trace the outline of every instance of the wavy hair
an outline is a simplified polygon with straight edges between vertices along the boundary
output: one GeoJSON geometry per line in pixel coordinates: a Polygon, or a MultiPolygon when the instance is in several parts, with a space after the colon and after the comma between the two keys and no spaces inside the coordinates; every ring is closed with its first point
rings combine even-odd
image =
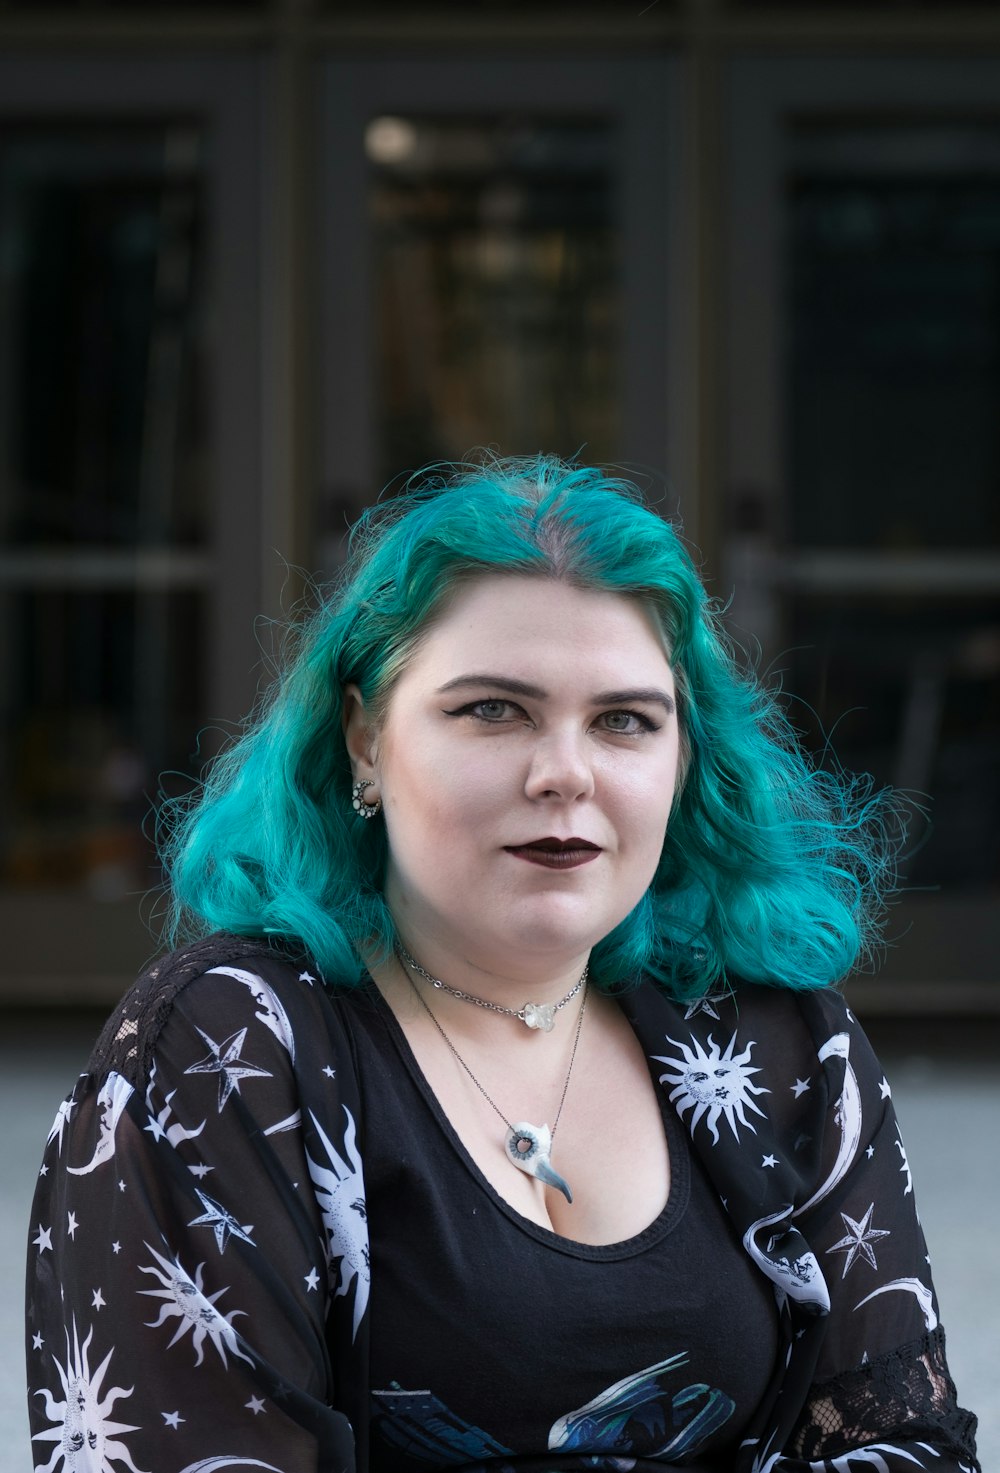
{"type": "Polygon", "coordinates": [[[631,482],[552,457],[542,456],[431,468],[409,482],[401,495],[366,511],[354,529],[344,573],[310,618],[294,631],[286,667],[240,738],[214,763],[194,800],[166,804],[163,855],[171,896],[166,938],[173,942],[220,929],[302,946],[338,984],[358,981],[363,947],[388,952],[396,935],[382,892],[387,843],[381,822],[358,822],[351,805],[351,769],[341,729],[344,685],[356,683],[376,723],[384,716],[396,679],[460,585],[483,575],[542,576],[639,600],[657,619],[676,678],[683,775],[654,879],[636,908],[592,951],[591,975],[602,987],[623,987],[649,972],[680,999],[698,998],[729,977],[793,988],[812,988],[840,981],[876,948],[886,897],[895,881],[897,801],[865,780],[818,768],[803,754],[778,700],[738,664],[687,552],[672,527],[646,505],[631,482]]]}

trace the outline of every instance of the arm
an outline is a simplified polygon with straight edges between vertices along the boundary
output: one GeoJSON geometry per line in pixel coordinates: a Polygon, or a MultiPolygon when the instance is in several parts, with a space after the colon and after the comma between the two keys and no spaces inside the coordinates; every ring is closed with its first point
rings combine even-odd
{"type": "Polygon", "coordinates": [[[817,1255],[829,1288],[830,1310],[812,1387],[788,1448],[797,1460],[782,1459],[777,1469],[808,1467],[818,1473],[864,1466],[893,1470],[931,1468],[940,1473],[974,1469],[974,1418],[959,1407],[946,1363],[943,1333],[903,1140],[892,1104],[890,1088],[864,1035],[839,998],[827,995],[824,1034],[840,1041],[823,1059],[831,1082],[820,1184],[831,1183],[830,1191],[797,1213],[799,1227],[817,1255]]]}
{"type": "MultiPolygon", "coordinates": [[[[182,991],[158,1037],[150,1065],[128,1080],[122,1072],[81,1076],[49,1139],[32,1216],[28,1285],[29,1396],[36,1469],[62,1473],[78,1466],[71,1454],[88,1446],[96,1467],[140,1473],[235,1465],[302,1473],[354,1469],[353,1439],[347,1419],[330,1405],[336,1393],[328,1350],[327,1315],[332,1296],[349,1291],[343,1256],[331,1256],[331,1234],[312,1172],[326,1167],[303,1123],[343,1135],[343,1108],[334,1079],[315,1080],[293,1058],[297,1025],[282,1008],[270,1008],[236,975],[208,975],[182,991]]],[[[320,1000],[303,997],[302,1035],[320,1000]]]]}

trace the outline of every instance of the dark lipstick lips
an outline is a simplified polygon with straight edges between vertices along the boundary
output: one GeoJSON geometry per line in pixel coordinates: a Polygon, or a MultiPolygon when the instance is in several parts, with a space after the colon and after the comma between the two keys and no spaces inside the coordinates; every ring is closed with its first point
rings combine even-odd
{"type": "Polygon", "coordinates": [[[574,868],[592,861],[602,852],[600,848],[589,841],[575,837],[563,840],[550,836],[516,846],[508,846],[507,851],[515,856],[544,867],[565,869],[574,868]]]}

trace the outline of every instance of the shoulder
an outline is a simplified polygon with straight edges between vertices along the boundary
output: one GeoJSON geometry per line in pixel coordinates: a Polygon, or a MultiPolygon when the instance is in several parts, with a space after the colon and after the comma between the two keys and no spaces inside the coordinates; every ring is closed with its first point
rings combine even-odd
{"type": "Polygon", "coordinates": [[[269,944],[266,938],[241,937],[220,932],[160,957],[146,969],[124,995],[106,1023],[92,1053],[87,1072],[94,1078],[115,1072],[136,1088],[145,1088],[165,1027],[181,1013],[189,1025],[203,1034],[232,1033],[245,1021],[262,1022],[294,1060],[297,1039],[313,1036],[319,1023],[325,1033],[335,1021],[335,1009],[317,969],[304,954],[269,944]]]}
{"type": "Polygon", "coordinates": [[[831,988],[800,990],[742,982],[689,1003],[675,1002],[650,981],[629,996],[626,1007],[646,1052],[654,1059],[686,1069],[740,1070],[748,1083],[769,1095],[768,1111],[776,1117],[800,1122],[804,1115],[821,1112],[840,1098],[846,1081],[875,1107],[885,1100],[888,1092],[881,1068],[863,1029],[839,992],[831,988]]]}

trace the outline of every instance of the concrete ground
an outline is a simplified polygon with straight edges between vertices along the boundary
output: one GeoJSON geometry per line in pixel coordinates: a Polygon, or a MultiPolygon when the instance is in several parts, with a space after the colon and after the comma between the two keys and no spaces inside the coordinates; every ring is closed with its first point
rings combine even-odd
{"type": "MultiPolygon", "coordinates": [[[[995,1020],[976,1023],[870,1023],[870,1031],[886,1068],[901,1121],[948,1335],[950,1362],[962,1402],[980,1417],[980,1457],[985,1473],[1000,1469],[1000,1256],[996,1226],[1000,1219],[1000,1172],[996,1167],[1000,1125],[1000,1024],[995,1020]]],[[[6,1017],[0,1024],[0,1119],[3,1123],[0,1213],[0,1473],[26,1473],[51,1458],[51,1443],[33,1460],[28,1438],[21,1334],[23,1263],[31,1196],[43,1144],[59,1101],[85,1062],[100,1020],[55,1016],[44,1022],[6,1017]]]]}

